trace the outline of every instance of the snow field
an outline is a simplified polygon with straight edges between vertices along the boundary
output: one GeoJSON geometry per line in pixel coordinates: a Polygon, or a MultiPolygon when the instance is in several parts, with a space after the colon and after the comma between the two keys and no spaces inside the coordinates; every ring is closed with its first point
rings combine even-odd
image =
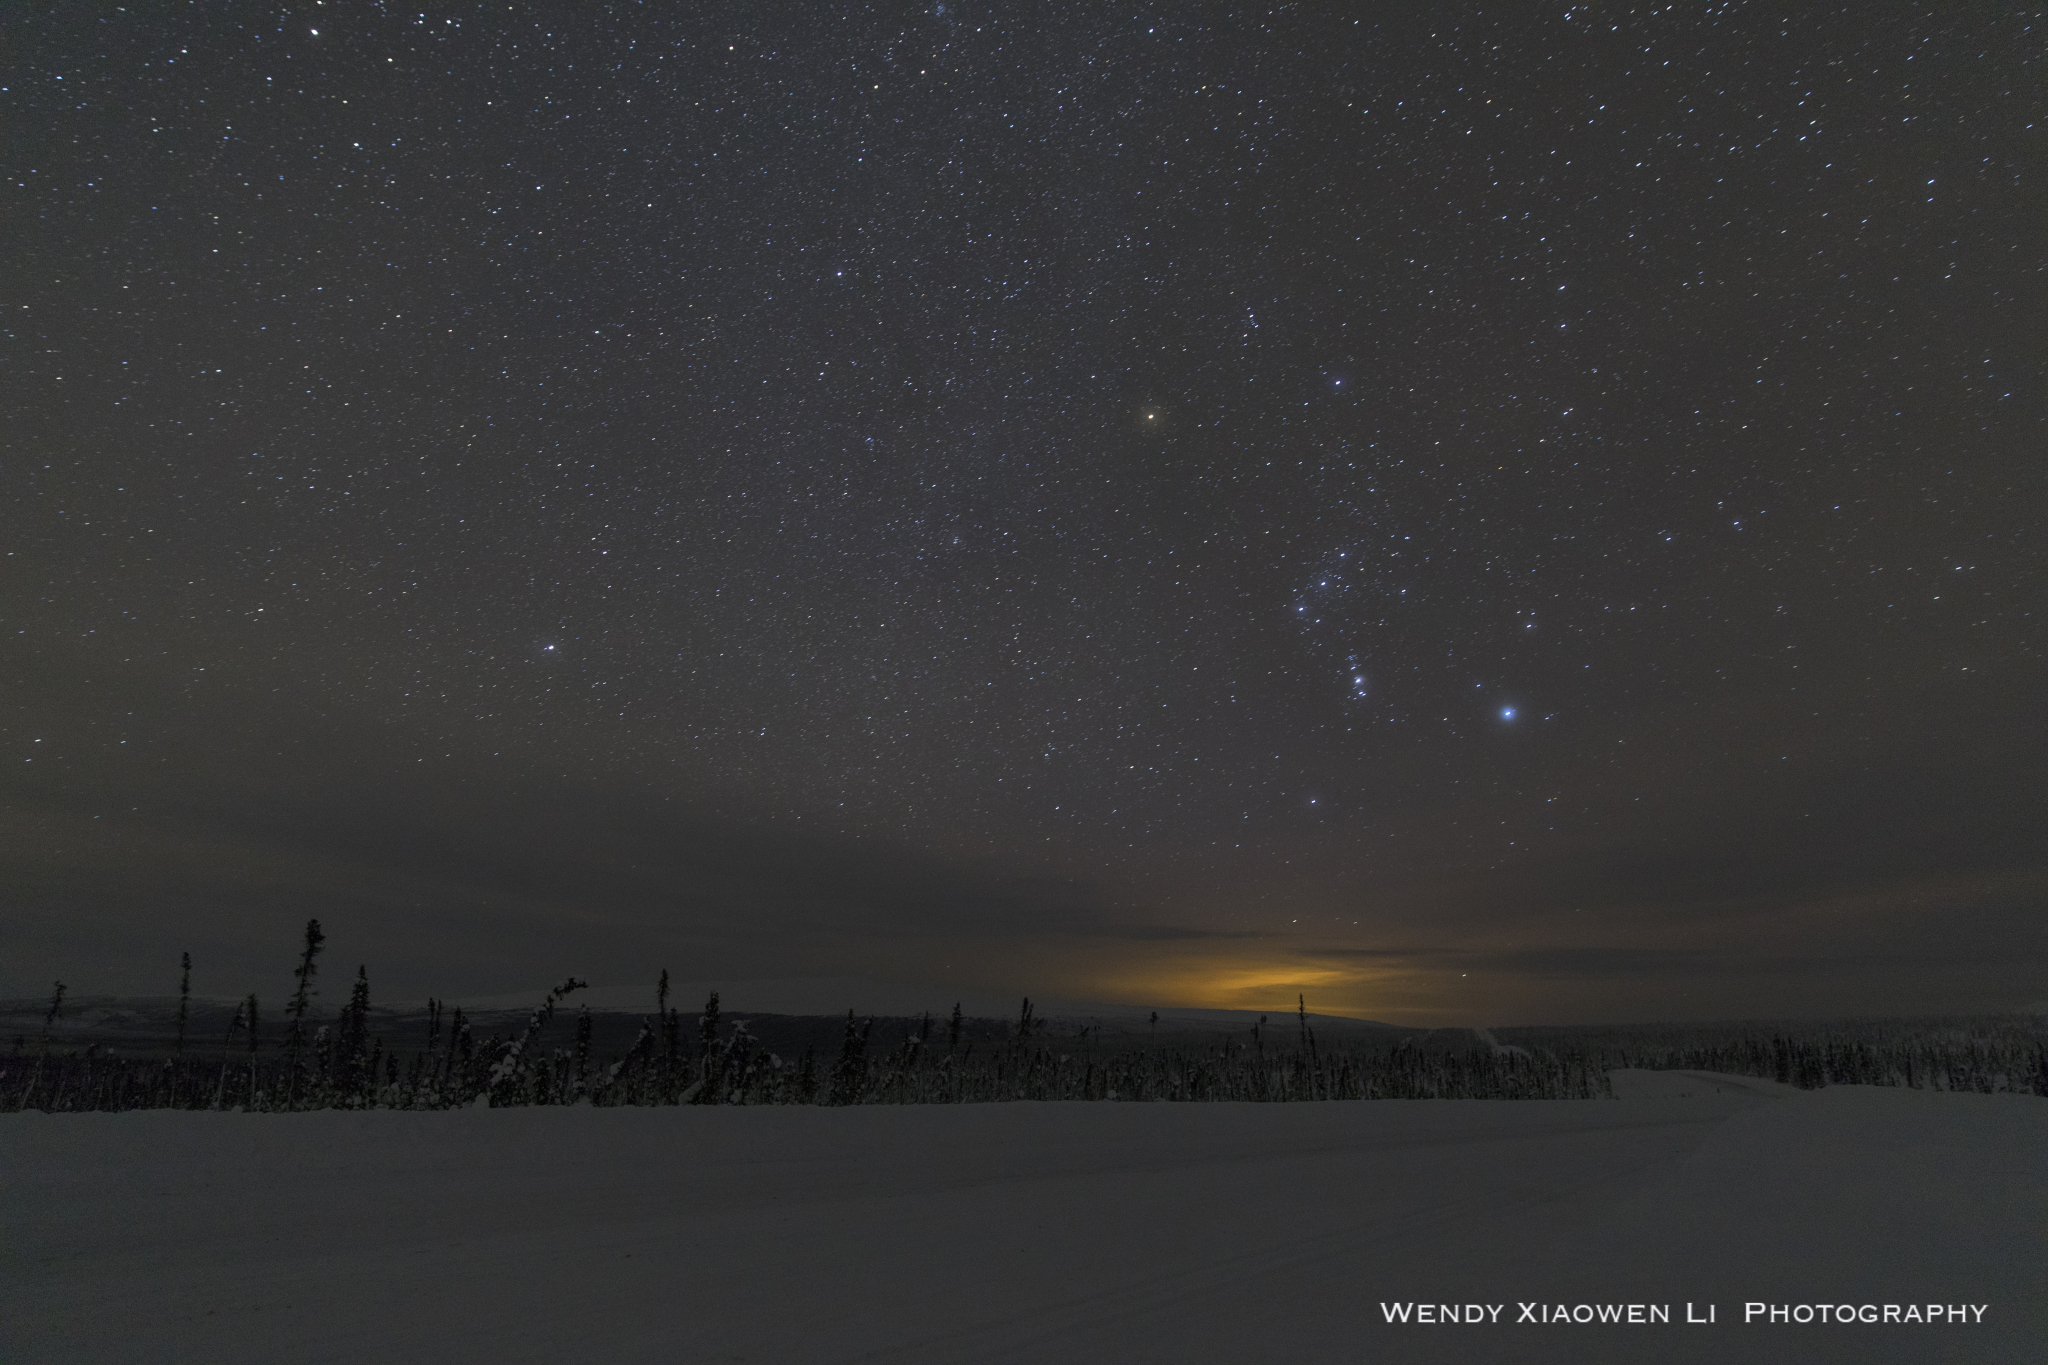
{"type": "Polygon", "coordinates": [[[1844,1361],[2006,1361],[2033,1358],[2048,1330],[2048,1101],[1846,1086],[1806,1094],[1748,1078],[1621,1072],[1615,1101],[1127,1104],[492,1110],[244,1115],[161,1111],[0,1117],[0,1360],[12,1362],[331,1361],[879,1362],[1844,1361]],[[1988,1303],[1976,1325],[1743,1324],[1746,1303],[1988,1303]],[[1672,1325],[1511,1325],[1521,1304],[1671,1304],[1672,1325]],[[1504,1304],[1492,1322],[1388,1324],[1383,1303],[1504,1304]],[[1713,1326],[1683,1326],[1686,1303],[1718,1307],[1713,1326]]]}

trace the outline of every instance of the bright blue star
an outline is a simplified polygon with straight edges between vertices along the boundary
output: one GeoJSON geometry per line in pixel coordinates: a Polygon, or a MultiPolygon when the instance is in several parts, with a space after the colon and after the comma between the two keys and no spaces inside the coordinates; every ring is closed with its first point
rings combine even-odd
{"type": "Polygon", "coordinates": [[[1503,708],[1501,714],[1503,719],[1508,720],[1512,720],[1516,713],[1514,707],[1503,708]]]}

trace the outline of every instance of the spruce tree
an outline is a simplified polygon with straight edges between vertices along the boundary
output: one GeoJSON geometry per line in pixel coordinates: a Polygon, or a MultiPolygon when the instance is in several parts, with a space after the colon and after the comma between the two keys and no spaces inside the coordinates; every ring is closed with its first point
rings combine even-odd
{"type": "Polygon", "coordinates": [[[858,1103],[863,1093],[867,1074],[866,1046],[873,1021],[869,1020],[865,1027],[857,1026],[854,1012],[849,1009],[846,1021],[841,1054],[834,1076],[830,1102],[835,1105],[848,1105],[858,1103]]]}
{"type": "Polygon", "coordinates": [[[313,994],[312,982],[316,972],[315,961],[324,943],[324,934],[317,919],[309,919],[305,928],[301,960],[293,974],[298,983],[288,1007],[292,1020],[286,1041],[293,1073],[292,1086],[296,1088],[297,1074],[304,1042],[303,1019],[313,994]]]}
{"type": "Polygon", "coordinates": [[[580,1095],[585,1089],[585,1078],[592,1046],[593,1022],[589,1008],[586,1003],[579,1010],[575,1039],[575,1092],[580,1095]]]}
{"type": "Polygon", "coordinates": [[[506,1045],[492,1068],[489,1078],[491,1102],[494,1107],[524,1096],[532,1069],[529,1055],[559,1002],[574,991],[587,988],[588,983],[572,977],[552,990],[530,1017],[524,1034],[506,1045]]]}
{"type": "Polygon", "coordinates": [[[703,1013],[700,1019],[700,1038],[707,1052],[716,1043],[720,1016],[720,1005],[718,992],[714,990],[710,993],[703,1013]]]}
{"type": "Polygon", "coordinates": [[[251,993],[245,1001],[249,1076],[249,1103],[253,1108],[258,1092],[257,1054],[259,1043],[258,1014],[258,1002],[255,994],[251,993]]]}
{"type": "Polygon", "coordinates": [[[224,1038],[221,1068],[214,1101],[215,1108],[225,1107],[225,1090],[231,1050],[236,1035],[244,1025],[246,1002],[238,1002],[224,1038]]]}
{"type": "Polygon", "coordinates": [[[693,1102],[702,1104],[718,1102],[717,1093],[720,1081],[720,1058],[715,1054],[720,1012],[718,991],[710,992],[698,1029],[702,1046],[702,1062],[693,1102]]]}
{"type": "Polygon", "coordinates": [[[369,1043],[367,1025],[369,1006],[369,990],[365,965],[359,965],[358,977],[352,987],[351,996],[340,1023],[340,1062],[348,1084],[357,1087],[375,1084],[374,1069],[366,1070],[369,1065],[369,1043]]]}
{"type": "Polygon", "coordinates": [[[62,1016],[63,999],[68,987],[59,979],[53,983],[53,992],[49,1007],[46,1013],[42,1036],[42,1047],[47,1051],[51,1029],[62,1016]]]}
{"type": "Polygon", "coordinates": [[[663,1047],[661,1082],[664,1098],[674,1082],[681,1046],[680,1023],[679,1012],[667,1005],[670,990],[668,969],[664,968],[659,981],[657,995],[659,1028],[663,1047]]]}
{"type": "Polygon", "coordinates": [[[189,951],[181,954],[181,981],[179,1007],[177,1019],[175,1053],[181,1057],[184,1043],[189,1013],[191,962],[189,951]]]}
{"type": "Polygon", "coordinates": [[[470,1027],[459,1005],[454,1011],[450,1025],[447,1050],[444,1060],[443,1080],[451,1085],[462,1070],[466,1068],[471,1059],[473,1041],[470,1027]]]}

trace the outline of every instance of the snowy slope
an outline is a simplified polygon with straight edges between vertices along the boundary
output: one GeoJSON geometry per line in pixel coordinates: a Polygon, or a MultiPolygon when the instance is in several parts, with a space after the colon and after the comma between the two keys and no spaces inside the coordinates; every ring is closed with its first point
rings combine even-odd
{"type": "Polygon", "coordinates": [[[1998,1361],[2033,1359],[2048,1336],[2048,1101],[1849,1087],[1804,1094],[1745,1079],[1619,1073],[1616,1102],[1400,1102],[1270,1105],[1021,1104],[925,1108],[559,1109],[275,1116],[168,1113],[0,1115],[0,1361],[1196,1362],[1445,1360],[1998,1361]],[[1987,1304],[1981,1324],[1741,1324],[1743,1302],[1987,1304]],[[1671,1304],[1672,1325],[1513,1325],[1523,1302],[1671,1304]],[[1506,1304],[1498,1324],[1387,1324],[1382,1303],[1506,1304]],[[1683,1326],[1685,1302],[1717,1305],[1713,1326],[1683,1326]]]}

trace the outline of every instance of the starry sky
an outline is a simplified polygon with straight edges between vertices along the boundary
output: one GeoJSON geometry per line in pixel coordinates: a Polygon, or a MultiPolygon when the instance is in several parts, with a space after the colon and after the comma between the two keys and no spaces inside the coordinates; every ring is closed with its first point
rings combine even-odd
{"type": "Polygon", "coordinates": [[[963,993],[1344,1013],[1428,1025],[2015,1008],[2048,996],[2048,735],[2043,728],[2043,112],[2040,14],[2026,5],[936,5],[68,4],[14,14],[0,74],[0,482],[0,991],[168,992],[188,948],[199,993],[280,995],[307,915],[391,997],[518,991],[555,981],[860,979],[946,1005],[963,993]]]}

